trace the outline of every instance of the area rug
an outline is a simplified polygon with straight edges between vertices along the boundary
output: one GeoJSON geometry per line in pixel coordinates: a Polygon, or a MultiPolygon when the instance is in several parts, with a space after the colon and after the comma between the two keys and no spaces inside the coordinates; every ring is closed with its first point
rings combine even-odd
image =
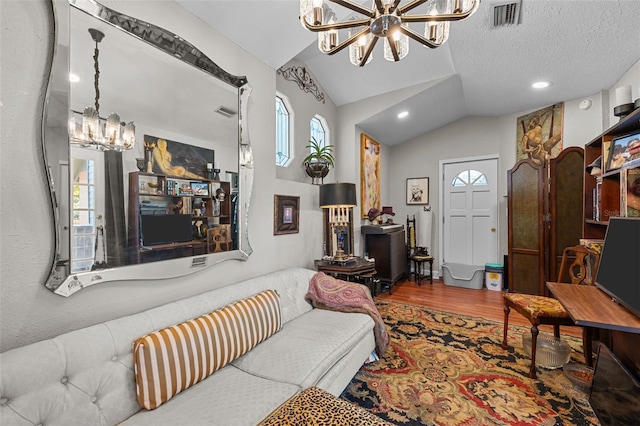
{"type": "MultiPolygon", "coordinates": [[[[393,424],[406,425],[599,425],[598,421],[588,403],[588,394],[573,387],[561,369],[551,370],[538,368],[538,380],[528,378],[530,359],[522,350],[522,332],[529,332],[529,327],[509,326],[509,351],[501,349],[503,323],[403,304],[378,300],[376,304],[392,338],[390,347],[379,361],[364,365],[340,397],[367,409],[393,424]]],[[[583,363],[580,339],[562,335],[563,339],[571,345],[572,362],[583,363]]]]}

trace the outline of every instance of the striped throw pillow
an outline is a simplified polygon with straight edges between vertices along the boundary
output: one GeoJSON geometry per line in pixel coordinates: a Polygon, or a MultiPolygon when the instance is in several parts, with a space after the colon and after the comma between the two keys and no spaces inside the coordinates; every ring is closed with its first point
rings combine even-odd
{"type": "Polygon", "coordinates": [[[154,332],[135,340],[133,344],[134,365],[136,380],[137,397],[140,405],[149,410],[156,408],[177,394],[204,379],[233,360],[239,357],[276,332],[281,328],[281,310],[279,296],[274,290],[268,290],[254,296],[234,303],[226,307],[195,319],[154,332]]]}

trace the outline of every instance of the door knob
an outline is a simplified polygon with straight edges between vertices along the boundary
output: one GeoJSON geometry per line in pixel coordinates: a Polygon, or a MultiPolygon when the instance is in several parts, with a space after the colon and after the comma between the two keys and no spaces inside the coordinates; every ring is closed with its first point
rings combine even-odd
{"type": "Polygon", "coordinates": [[[491,232],[496,232],[496,228],[494,227],[492,227],[490,228],[491,232]]]}

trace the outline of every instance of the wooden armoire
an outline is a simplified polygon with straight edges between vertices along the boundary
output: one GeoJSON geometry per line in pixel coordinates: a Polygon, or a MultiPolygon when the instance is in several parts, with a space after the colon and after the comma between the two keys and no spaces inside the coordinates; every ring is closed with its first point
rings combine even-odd
{"type": "Polygon", "coordinates": [[[565,149],[555,158],[541,165],[528,159],[519,161],[507,173],[508,209],[508,290],[512,292],[540,295],[548,295],[546,281],[557,281],[559,268],[564,248],[568,246],[577,245],[582,235],[584,162],[584,150],[578,146],[565,149]]]}

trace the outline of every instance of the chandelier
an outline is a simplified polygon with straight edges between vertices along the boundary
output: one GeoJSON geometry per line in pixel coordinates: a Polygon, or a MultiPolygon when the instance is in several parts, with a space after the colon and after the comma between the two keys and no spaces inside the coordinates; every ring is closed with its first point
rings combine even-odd
{"type": "Polygon", "coordinates": [[[322,52],[331,56],[349,46],[349,57],[352,64],[362,67],[371,61],[373,49],[379,39],[383,38],[384,48],[384,58],[390,61],[398,61],[408,54],[410,38],[429,48],[437,48],[448,39],[450,22],[465,19],[477,10],[480,0],[412,0],[401,6],[401,0],[374,0],[371,8],[365,7],[351,0],[327,0],[355,12],[359,16],[352,17],[344,21],[339,21],[334,11],[321,0],[300,0],[300,19],[303,27],[313,32],[318,32],[318,48],[322,52]],[[421,34],[408,26],[415,23],[424,23],[424,33],[421,34]],[[423,14],[408,15],[410,11],[424,4],[426,9],[423,14]],[[339,30],[348,30],[346,40],[339,42],[339,30]]]}
{"type": "Polygon", "coordinates": [[[89,32],[95,43],[94,56],[94,81],[95,99],[94,103],[95,107],[91,106],[86,107],[82,113],[72,110],[70,114],[68,128],[71,141],[84,147],[92,147],[103,151],[108,150],[122,151],[132,149],[135,144],[135,126],[133,122],[124,123],[120,121],[119,113],[111,113],[106,119],[99,117],[99,100],[100,96],[99,83],[99,50],[98,45],[104,37],[104,33],[91,27],[89,32]],[[81,115],[81,123],[77,122],[76,117],[81,115]]]}

